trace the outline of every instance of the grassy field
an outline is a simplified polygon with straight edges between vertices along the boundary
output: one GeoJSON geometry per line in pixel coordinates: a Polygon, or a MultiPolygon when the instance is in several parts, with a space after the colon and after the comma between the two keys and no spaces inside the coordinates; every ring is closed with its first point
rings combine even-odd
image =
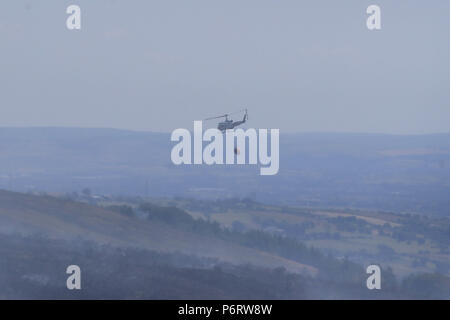
{"type": "MultiPolygon", "coordinates": [[[[246,210],[237,208],[216,212],[189,210],[192,217],[215,220],[226,228],[232,228],[237,225],[250,230],[263,230],[285,236],[299,239],[308,245],[342,258],[346,257],[352,260],[365,265],[375,263],[392,268],[397,275],[402,276],[423,272],[442,272],[450,276],[450,251],[447,243],[432,237],[435,226],[441,223],[440,219],[427,218],[421,233],[413,231],[408,232],[408,224],[418,217],[381,212],[347,210],[313,209],[304,208],[285,210],[279,207],[259,205],[259,207],[246,210]],[[405,233],[406,239],[398,238],[397,233],[405,233]]],[[[447,224],[449,219],[443,219],[447,224]]],[[[440,228],[441,233],[446,231],[440,228]]]]}

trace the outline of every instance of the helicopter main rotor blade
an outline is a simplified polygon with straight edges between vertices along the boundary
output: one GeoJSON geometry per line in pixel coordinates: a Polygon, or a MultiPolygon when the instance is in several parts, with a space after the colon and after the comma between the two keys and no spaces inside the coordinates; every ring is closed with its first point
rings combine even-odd
{"type": "Polygon", "coordinates": [[[237,114],[243,112],[244,110],[246,114],[247,113],[247,109],[243,109],[230,113],[219,116],[207,118],[203,120],[203,121],[216,119],[221,118],[227,117],[231,115],[237,114]]]}
{"type": "Polygon", "coordinates": [[[204,119],[204,121],[209,120],[218,119],[219,118],[223,118],[228,116],[228,114],[225,114],[225,115],[213,117],[204,119]]]}

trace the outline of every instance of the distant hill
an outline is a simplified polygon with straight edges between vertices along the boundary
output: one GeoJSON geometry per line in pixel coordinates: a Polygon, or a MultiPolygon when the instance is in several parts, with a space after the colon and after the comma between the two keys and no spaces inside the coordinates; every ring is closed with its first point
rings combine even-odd
{"type": "Polygon", "coordinates": [[[176,196],[209,199],[236,197],[248,197],[260,202],[312,207],[359,208],[399,212],[408,212],[446,216],[450,205],[450,134],[422,135],[398,135],[326,133],[280,134],[280,170],[278,175],[261,177],[257,166],[176,166],[171,163],[170,157],[171,143],[169,134],[108,129],[56,128],[0,128],[0,188],[19,191],[79,192],[87,187],[95,194],[154,196],[176,196]]]}

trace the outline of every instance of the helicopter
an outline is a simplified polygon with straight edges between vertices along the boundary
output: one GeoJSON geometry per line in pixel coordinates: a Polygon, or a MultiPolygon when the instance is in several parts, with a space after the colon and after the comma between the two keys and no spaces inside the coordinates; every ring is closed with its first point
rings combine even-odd
{"type": "Polygon", "coordinates": [[[233,129],[238,126],[245,123],[248,119],[248,114],[247,109],[244,109],[239,111],[228,114],[226,114],[219,116],[208,118],[203,120],[211,120],[216,119],[225,118],[225,120],[221,122],[218,123],[217,129],[224,133],[226,130],[233,129]],[[230,119],[229,120],[229,116],[235,114],[243,112],[241,111],[245,111],[243,119],[240,121],[234,121],[230,119]]]}

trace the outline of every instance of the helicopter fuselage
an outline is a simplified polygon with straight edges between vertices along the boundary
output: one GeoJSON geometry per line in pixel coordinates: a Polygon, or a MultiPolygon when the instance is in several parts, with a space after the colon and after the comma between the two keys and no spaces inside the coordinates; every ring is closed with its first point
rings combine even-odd
{"type": "Polygon", "coordinates": [[[232,120],[226,120],[222,122],[221,121],[218,125],[218,128],[220,131],[224,131],[228,129],[233,129],[237,124],[232,120]]]}
{"type": "Polygon", "coordinates": [[[224,131],[233,129],[238,126],[246,122],[247,118],[247,114],[245,114],[243,119],[240,121],[236,121],[230,120],[226,118],[225,121],[219,123],[218,126],[218,130],[224,132],[224,131]]]}

